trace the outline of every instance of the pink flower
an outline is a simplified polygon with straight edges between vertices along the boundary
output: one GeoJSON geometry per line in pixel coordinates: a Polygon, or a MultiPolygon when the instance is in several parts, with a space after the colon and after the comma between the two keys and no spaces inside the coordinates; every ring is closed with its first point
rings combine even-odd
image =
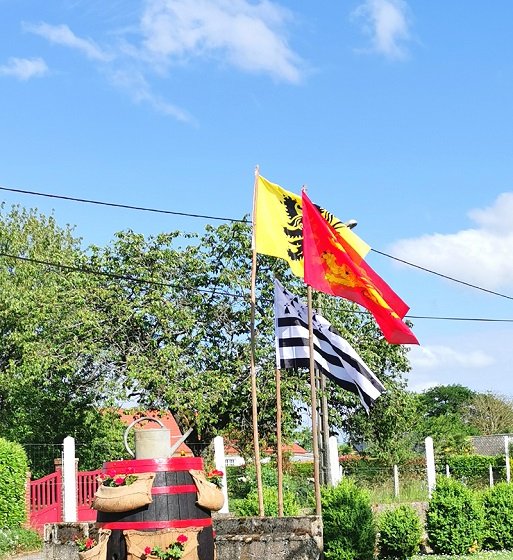
{"type": "Polygon", "coordinates": [[[114,478],[114,483],[119,486],[122,485],[123,485],[125,478],[122,476],[116,476],[118,477],[114,478]]]}
{"type": "Polygon", "coordinates": [[[177,542],[181,544],[183,544],[187,542],[188,541],[188,537],[185,535],[184,534],[180,534],[177,538],[177,542]]]}
{"type": "Polygon", "coordinates": [[[144,553],[146,555],[150,555],[152,550],[151,547],[147,546],[146,548],[145,546],[144,553]]]}

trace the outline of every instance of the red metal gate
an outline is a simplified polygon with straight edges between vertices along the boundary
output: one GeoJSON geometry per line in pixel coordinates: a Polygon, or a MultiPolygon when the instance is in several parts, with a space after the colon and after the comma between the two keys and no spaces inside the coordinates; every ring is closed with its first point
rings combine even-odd
{"type": "Polygon", "coordinates": [[[62,516],[62,474],[60,470],[35,481],[30,481],[30,526],[39,529],[46,523],[52,523],[60,521],[62,516]]]}
{"type": "Polygon", "coordinates": [[[77,518],[79,522],[96,521],[96,510],[93,510],[91,506],[96,491],[99,485],[97,478],[101,471],[102,470],[97,470],[93,471],[85,471],[77,473],[77,518]]]}
{"type": "MultiPolygon", "coordinates": [[[[60,469],[56,472],[34,481],[30,481],[30,526],[41,532],[45,523],[57,523],[63,521],[62,484],[62,473],[60,469]]],[[[79,522],[96,521],[96,511],[91,506],[94,494],[99,484],[97,478],[101,471],[93,471],[77,472],[77,519],[79,522]]]]}

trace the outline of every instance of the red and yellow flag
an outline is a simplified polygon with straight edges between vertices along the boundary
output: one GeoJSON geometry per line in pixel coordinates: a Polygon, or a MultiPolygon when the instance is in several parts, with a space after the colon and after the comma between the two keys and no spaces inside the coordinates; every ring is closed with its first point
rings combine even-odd
{"type": "Polygon", "coordinates": [[[372,313],[388,342],[398,344],[418,344],[416,337],[402,320],[409,308],[405,302],[381,279],[355,250],[323,217],[303,191],[302,197],[303,225],[304,282],[316,289],[329,294],[346,298],[366,308],[372,313]]]}
{"type": "MultiPolygon", "coordinates": [[[[301,197],[259,176],[257,181],[255,210],[253,220],[255,235],[255,252],[285,259],[289,264],[292,272],[298,277],[303,278],[303,250],[301,197]]],[[[322,214],[361,257],[365,256],[371,248],[364,242],[342,222],[323,209],[319,209],[322,214]]]]}

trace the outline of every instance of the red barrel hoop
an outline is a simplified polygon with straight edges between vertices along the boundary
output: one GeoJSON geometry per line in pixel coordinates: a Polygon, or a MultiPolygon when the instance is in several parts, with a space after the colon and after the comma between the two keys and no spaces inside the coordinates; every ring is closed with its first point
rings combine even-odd
{"type": "Polygon", "coordinates": [[[107,559],[126,560],[126,547],[122,531],[129,530],[155,531],[160,529],[175,528],[185,529],[192,528],[201,528],[198,537],[198,555],[200,560],[213,560],[213,537],[211,513],[199,507],[196,503],[196,487],[188,470],[203,470],[203,459],[196,457],[175,457],[167,459],[140,459],[112,461],[104,463],[103,472],[114,471],[119,474],[130,472],[135,473],[156,472],[152,490],[152,503],[147,506],[126,512],[115,513],[97,512],[97,526],[112,530],[107,552],[107,559]]]}

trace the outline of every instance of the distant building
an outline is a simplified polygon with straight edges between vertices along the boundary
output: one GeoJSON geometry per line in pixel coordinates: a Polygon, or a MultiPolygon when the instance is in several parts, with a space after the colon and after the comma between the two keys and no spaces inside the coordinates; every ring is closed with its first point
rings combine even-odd
{"type": "MultiPolygon", "coordinates": [[[[282,445],[282,452],[289,455],[289,461],[294,462],[313,462],[313,454],[307,451],[297,443],[290,445],[282,445]]],[[[246,463],[244,459],[237,448],[235,443],[225,443],[225,462],[226,466],[242,466],[246,463]]],[[[269,461],[271,456],[275,451],[271,449],[267,449],[265,453],[266,457],[262,458],[260,462],[264,463],[269,461]]]]}
{"type": "Polygon", "coordinates": [[[490,456],[501,455],[505,455],[505,438],[507,438],[510,446],[513,442],[513,434],[494,434],[496,435],[476,436],[472,436],[471,440],[475,453],[479,455],[490,456]]]}

